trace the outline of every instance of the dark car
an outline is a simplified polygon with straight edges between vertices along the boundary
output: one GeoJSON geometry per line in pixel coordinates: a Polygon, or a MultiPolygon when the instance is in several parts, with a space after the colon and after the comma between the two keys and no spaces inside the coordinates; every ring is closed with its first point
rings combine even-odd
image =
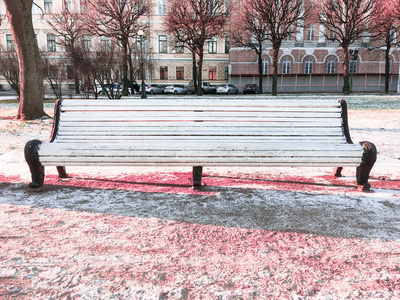
{"type": "Polygon", "coordinates": [[[258,94],[259,92],[259,88],[257,84],[246,84],[244,88],[243,89],[243,94],[253,93],[254,94],[258,94]]]}
{"type": "MultiPolygon", "coordinates": [[[[208,82],[204,81],[202,81],[202,86],[203,94],[216,94],[217,92],[217,87],[213,86],[208,82]]],[[[194,82],[193,80],[189,82],[188,89],[190,93],[194,93],[194,82]]]]}

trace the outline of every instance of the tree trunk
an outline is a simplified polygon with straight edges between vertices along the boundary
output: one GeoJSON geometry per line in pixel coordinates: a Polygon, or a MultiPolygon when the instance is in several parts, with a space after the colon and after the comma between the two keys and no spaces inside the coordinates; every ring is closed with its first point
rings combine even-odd
{"type": "Polygon", "coordinates": [[[198,94],[198,87],[197,72],[197,68],[196,53],[194,52],[192,52],[192,71],[194,87],[194,94],[198,94]]]}
{"type": "Polygon", "coordinates": [[[123,96],[127,96],[129,95],[128,90],[129,86],[128,71],[128,39],[127,39],[123,41],[122,40],[123,56],[123,63],[122,61],[123,67],[123,90],[122,94],[123,96]]]}
{"type": "Polygon", "coordinates": [[[279,48],[274,48],[273,51],[273,73],[272,90],[272,95],[276,96],[277,94],[277,90],[278,72],[278,62],[279,48]]]}
{"type": "Polygon", "coordinates": [[[33,0],[4,0],[7,11],[7,15],[11,28],[14,40],[19,63],[20,75],[20,100],[17,118],[24,120],[31,120],[39,118],[45,115],[43,107],[43,82],[41,58],[32,23],[32,8],[33,0]]]}
{"type": "Polygon", "coordinates": [[[390,41],[387,45],[385,53],[385,92],[386,94],[389,93],[389,89],[390,71],[390,58],[389,56],[391,48],[391,44],[390,41]]]}
{"type": "Polygon", "coordinates": [[[261,47],[260,51],[257,51],[258,57],[258,66],[259,78],[259,82],[260,94],[264,93],[263,92],[263,68],[262,53],[262,49],[261,47]]]}
{"type": "Polygon", "coordinates": [[[343,68],[344,76],[344,81],[343,90],[343,94],[348,95],[350,94],[350,85],[349,66],[349,61],[348,48],[343,48],[344,54],[344,61],[343,65],[344,69],[343,68]]]}
{"type": "Polygon", "coordinates": [[[202,81],[202,70],[204,57],[204,53],[202,49],[199,52],[199,63],[198,80],[198,96],[202,96],[203,94],[202,81]]]}

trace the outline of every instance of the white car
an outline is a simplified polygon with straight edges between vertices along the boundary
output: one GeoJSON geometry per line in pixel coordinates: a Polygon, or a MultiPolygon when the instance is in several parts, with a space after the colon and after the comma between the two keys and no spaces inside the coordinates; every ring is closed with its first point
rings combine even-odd
{"type": "Polygon", "coordinates": [[[164,93],[177,94],[187,94],[190,92],[184,86],[180,85],[171,85],[164,88],[164,93]]]}
{"type": "Polygon", "coordinates": [[[218,86],[217,91],[218,94],[223,94],[221,93],[230,94],[238,94],[238,90],[234,85],[230,84],[222,84],[218,86]]]}

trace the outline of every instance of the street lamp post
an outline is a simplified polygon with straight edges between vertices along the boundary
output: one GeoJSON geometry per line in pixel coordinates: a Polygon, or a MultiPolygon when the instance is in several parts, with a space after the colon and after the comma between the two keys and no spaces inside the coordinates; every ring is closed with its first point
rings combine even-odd
{"type": "Polygon", "coordinates": [[[352,63],[348,65],[351,66],[350,71],[350,85],[349,92],[352,93],[353,91],[353,76],[354,68],[356,61],[358,57],[358,50],[350,50],[350,54],[349,52],[351,58],[350,62],[352,63]]]}
{"type": "Polygon", "coordinates": [[[147,98],[146,94],[144,78],[144,68],[143,51],[143,38],[144,34],[143,30],[139,30],[137,34],[140,36],[140,46],[141,64],[141,81],[142,79],[141,86],[141,97],[142,99],[146,99],[147,98]]]}

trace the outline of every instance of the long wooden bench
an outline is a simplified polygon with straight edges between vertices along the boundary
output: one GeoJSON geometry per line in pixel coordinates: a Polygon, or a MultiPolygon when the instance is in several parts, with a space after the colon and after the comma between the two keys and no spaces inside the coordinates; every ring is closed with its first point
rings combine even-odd
{"type": "Polygon", "coordinates": [[[370,171],[376,160],[377,152],[375,146],[369,142],[353,143],[349,134],[346,102],[342,100],[284,100],[217,98],[170,98],[172,99],[93,100],[73,99],[57,100],[55,107],[55,114],[52,135],[49,144],[35,139],[30,141],[25,146],[25,156],[32,175],[31,188],[40,189],[44,182],[44,166],[56,166],[60,177],[68,177],[64,166],[193,166],[193,183],[195,188],[201,187],[202,166],[223,166],[233,167],[246,166],[257,167],[288,166],[308,166],[337,167],[335,176],[341,176],[342,167],[356,167],[357,185],[367,192],[371,186],[368,182],[370,171]]]}

